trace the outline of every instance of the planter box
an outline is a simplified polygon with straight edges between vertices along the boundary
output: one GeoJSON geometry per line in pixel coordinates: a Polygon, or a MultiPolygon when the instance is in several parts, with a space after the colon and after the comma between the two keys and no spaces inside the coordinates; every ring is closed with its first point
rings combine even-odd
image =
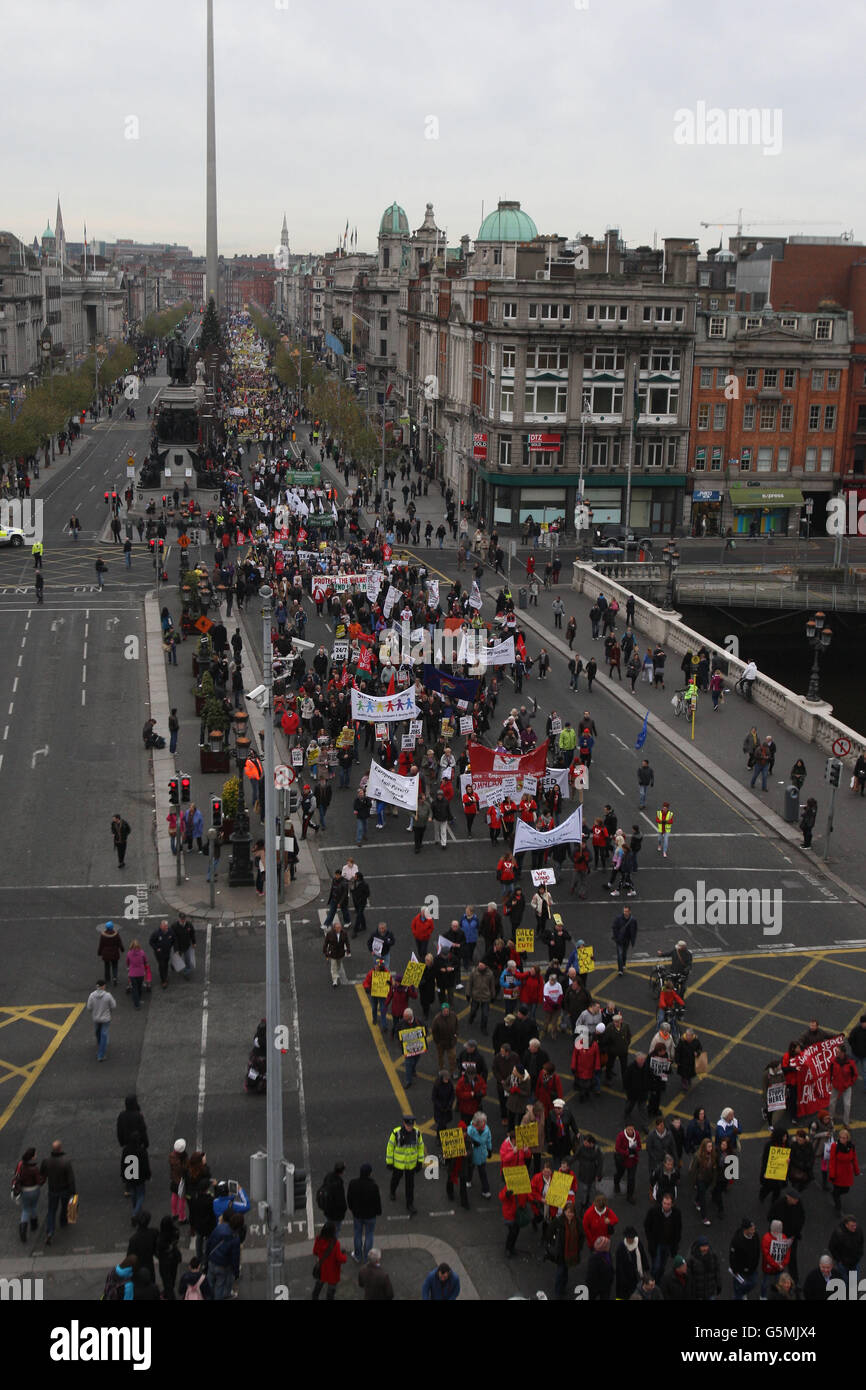
{"type": "Polygon", "coordinates": [[[230,770],[230,754],[228,749],[223,749],[217,752],[213,751],[207,745],[200,745],[200,769],[201,773],[227,774],[230,770]]]}

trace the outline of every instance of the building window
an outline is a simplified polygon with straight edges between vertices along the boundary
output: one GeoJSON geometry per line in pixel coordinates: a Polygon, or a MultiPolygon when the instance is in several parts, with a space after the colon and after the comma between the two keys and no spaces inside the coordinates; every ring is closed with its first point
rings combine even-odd
{"type": "Polygon", "coordinates": [[[763,369],[763,389],[778,389],[778,369],[763,369]]]}
{"type": "Polygon", "coordinates": [[[611,304],[602,304],[597,307],[597,316],[600,321],[616,321],[620,316],[618,306],[611,304]]]}
{"type": "Polygon", "coordinates": [[[701,389],[712,389],[713,383],[713,368],[704,367],[700,369],[700,385],[701,389]]]}
{"type": "Polygon", "coordinates": [[[511,458],[512,442],[511,437],[504,436],[499,438],[499,449],[498,454],[499,466],[506,469],[511,467],[511,458]]]}
{"type": "Polygon", "coordinates": [[[380,315],[380,331],[387,331],[388,327],[388,315],[380,315]]]}
{"type": "Polygon", "coordinates": [[[740,457],[740,472],[746,472],[751,470],[751,465],[752,451],[750,447],[741,449],[740,457]]]}
{"type": "Polygon", "coordinates": [[[380,357],[387,357],[388,353],[388,345],[386,339],[380,339],[380,357]]]}
{"type": "Polygon", "coordinates": [[[785,369],[783,376],[783,388],[786,390],[792,390],[796,388],[796,384],[797,374],[796,369],[785,369]]]}
{"type": "Polygon", "coordinates": [[[866,432],[866,404],[858,404],[857,409],[856,432],[861,433],[866,432]]]}
{"type": "Polygon", "coordinates": [[[643,467],[647,469],[654,468],[661,468],[664,460],[664,441],[660,439],[652,439],[644,442],[644,446],[642,454],[643,467]]]}
{"type": "Polygon", "coordinates": [[[790,455],[790,450],[788,446],[783,446],[778,449],[777,464],[777,471],[786,473],[789,469],[790,455]]]}
{"type": "Polygon", "coordinates": [[[572,306],[569,304],[563,304],[561,307],[561,318],[564,320],[570,320],[572,315],[572,306]]]}
{"type": "Polygon", "coordinates": [[[726,338],[726,320],[724,316],[717,317],[711,317],[709,321],[708,336],[711,338],[726,338]]]}
{"type": "Polygon", "coordinates": [[[753,430],[755,426],[755,406],[754,402],[745,402],[743,408],[743,419],[742,426],[743,430],[753,430]]]}
{"type": "Polygon", "coordinates": [[[720,302],[718,297],[711,297],[709,300],[709,307],[710,311],[718,311],[720,302]]]}
{"type": "Polygon", "coordinates": [[[821,406],[818,404],[813,404],[809,406],[808,423],[808,431],[816,431],[820,429],[821,413],[821,406]]]}
{"type": "Polygon", "coordinates": [[[604,347],[597,347],[584,353],[584,370],[611,371],[623,371],[625,362],[624,350],[604,347]]]}
{"type": "Polygon", "coordinates": [[[758,373],[757,368],[747,368],[745,375],[745,384],[747,389],[752,389],[757,388],[758,373]]]}
{"type": "Polygon", "coordinates": [[[817,459],[818,451],[816,447],[811,446],[805,449],[804,471],[808,473],[812,473],[816,472],[817,466],[817,459]]]}
{"type": "Polygon", "coordinates": [[[669,469],[675,468],[677,464],[678,446],[678,440],[676,436],[671,436],[667,438],[666,447],[666,465],[669,469]]]}
{"type": "Polygon", "coordinates": [[[821,341],[832,341],[833,320],[829,319],[817,319],[815,326],[815,339],[821,341]]]}
{"type": "Polygon", "coordinates": [[[593,414],[602,415],[621,414],[623,403],[623,389],[621,385],[616,387],[591,385],[589,389],[590,401],[590,409],[593,414]]]}
{"type": "Polygon", "coordinates": [[[506,386],[503,384],[500,391],[500,413],[503,418],[507,416],[510,418],[513,413],[513,406],[514,398],[513,383],[506,386]]]}
{"type": "Polygon", "coordinates": [[[783,431],[791,431],[793,422],[793,402],[783,402],[780,408],[780,421],[779,428],[783,431]]]}
{"type": "Polygon", "coordinates": [[[836,424],[837,408],[835,404],[827,404],[824,409],[824,431],[830,431],[835,430],[836,424]]]}
{"type": "Polygon", "coordinates": [[[531,321],[537,319],[538,315],[538,304],[536,303],[530,302],[528,306],[528,317],[531,321]]]}
{"type": "Polygon", "coordinates": [[[761,316],[746,316],[744,322],[745,332],[754,331],[761,328],[762,321],[761,316]]]}
{"type": "Polygon", "coordinates": [[[606,438],[592,441],[590,457],[592,468],[605,468],[608,463],[609,442],[606,438]]]}
{"type": "Polygon", "coordinates": [[[840,371],[832,370],[827,373],[827,387],[828,391],[834,391],[839,389],[840,377],[840,371]]]}
{"type": "Polygon", "coordinates": [[[517,302],[506,302],[503,303],[503,320],[515,320],[517,317],[517,302]]]}
{"type": "Polygon", "coordinates": [[[706,448],[697,448],[695,456],[694,467],[695,471],[703,472],[706,468],[706,448]]]}
{"type": "Polygon", "coordinates": [[[721,471],[722,461],[722,451],[721,446],[714,446],[712,450],[711,461],[711,471],[721,471]]]}
{"type": "Polygon", "coordinates": [[[833,448],[822,448],[820,454],[820,471],[824,473],[832,472],[833,462],[833,448]]]}
{"type": "MultiPolygon", "coordinates": [[[[726,306],[729,311],[734,311],[736,307],[736,303],[735,298],[728,298],[726,302],[726,306]]],[[[730,288],[730,281],[729,286],[730,288]]]]}
{"type": "Polygon", "coordinates": [[[758,449],[757,455],[756,468],[756,472],[771,472],[773,463],[773,448],[770,446],[763,446],[758,449]]]}
{"type": "Polygon", "coordinates": [[[719,403],[714,405],[713,416],[713,431],[723,431],[726,426],[726,403],[719,403]]]}
{"type": "Polygon", "coordinates": [[[673,319],[673,310],[671,306],[655,306],[655,322],[671,322],[673,319]]]}
{"type": "MultiPolygon", "coordinates": [[[[681,352],[664,347],[658,348],[653,347],[652,351],[643,351],[640,356],[640,371],[662,372],[672,374],[679,374],[681,365],[681,352]]],[[[708,372],[707,387],[712,387],[712,369],[703,368],[701,384],[704,385],[703,374],[708,372]]]]}
{"type": "Polygon", "coordinates": [[[502,347],[502,367],[503,371],[510,370],[514,370],[516,362],[516,346],[512,345],[508,345],[502,347]]]}
{"type": "Polygon", "coordinates": [[[530,348],[528,355],[527,367],[534,367],[539,370],[567,370],[568,364],[568,352],[566,348],[555,345],[537,345],[534,349],[530,348]]]}
{"type": "Polygon", "coordinates": [[[811,385],[813,391],[823,391],[824,387],[825,375],[824,371],[819,369],[813,369],[811,376],[811,385]]]}
{"type": "Polygon", "coordinates": [[[698,404],[697,413],[697,426],[698,430],[708,430],[710,419],[710,404],[703,402],[698,404]]]}
{"type": "Polygon", "coordinates": [[[784,329],[789,329],[796,330],[798,326],[798,317],[785,316],[780,318],[780,327],[784,329]]]}
{"type": "Polygon", "coordinates": [[[760,404],[759,419],[759,429],[762,431],[774,431],[776,427],[777,412],[775,403],[769,402],[764,402],[760,404]]]}
{"type": "Polygon", "coordinates": [[[559,318],[559,303],[542,303],[540,316],[542,320],[554,320],[559,318]]]}
{"type": "Polygon", "coordinates": [[[383,250],[383,268],[387,270],[390,266],[390,249],[386,246],[383,250]]]}
{"type": "Polygon", "coordinates": [[[495,247],[493,253],[493,264],[498,266],[501,262],[501,248],[495,247]]]}
{"type": "Polygon", "coordinates": [[[498,304],[496,300],[491,300],[489,304],[489,317],[491,322],[496,322],[498,318],[498,304]]]}
{"type": "Polygon", "coordinates": [[[588,304],[586,307],[586,316],[587,320],[594,320],[596,316],[596,309],[594,305],[588,304]]]}
{"type": "Polygon", "coordinates": [[[675,323],[684,323],[684,316],[685,312],[684,307],[680,306],[675,308],[674,319],[675,323]]]}
{"type": "Polygon", "coordinates": [[[699,273],[699,285],[702,287],[709,287],[710,283],[710,274],[708,270],[701,270],[699,273]]]}
{"type": "Polygon", "coordinates": [[[567,384],[558,385],[540,384],[528,382],[525,389],[525,402],[524,407],[526,415],[547,414],[555,414],[560,415],[566,413],[567,405],[567,384]]]}
{"type": "Polygon", "coordinates": [[[675,386],[656,386],[648,388],[648,400],[645,413],[652,415],[675,415],[678,410],[679,388],[675,386]]]}

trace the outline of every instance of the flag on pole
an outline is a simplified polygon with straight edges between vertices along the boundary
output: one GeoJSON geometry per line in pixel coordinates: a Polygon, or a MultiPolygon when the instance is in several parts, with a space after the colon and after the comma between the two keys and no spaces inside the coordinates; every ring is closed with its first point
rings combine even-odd
{"type": "Polygon", "coordinates": [[[644,746],[647,737],[648,727],[648,710],[644,718],[642,727],[637,737],[635,745],[636,750],[641,750],[644,746]]]}

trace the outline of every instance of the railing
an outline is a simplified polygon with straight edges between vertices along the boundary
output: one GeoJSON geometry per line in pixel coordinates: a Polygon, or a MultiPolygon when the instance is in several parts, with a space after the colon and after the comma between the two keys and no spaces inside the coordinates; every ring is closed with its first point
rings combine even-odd
{"type": "MultiPolygon", "coordinates": [[[[750,584],[739,580],[690,580],[680,573],[674,586],[678,601],[713,603],[724,601],[731,605],[786,609],[810,608],[816,605],[832,610],[866,612],[866,592],[860,587],[799,585],[781,582],[754,582],[750,584]]],[[[604,566],[595,565],[602,572],[608,572],[604,566]]],[[[623,576],[624,582],[632,582],[627,576],[623,576]]]]}

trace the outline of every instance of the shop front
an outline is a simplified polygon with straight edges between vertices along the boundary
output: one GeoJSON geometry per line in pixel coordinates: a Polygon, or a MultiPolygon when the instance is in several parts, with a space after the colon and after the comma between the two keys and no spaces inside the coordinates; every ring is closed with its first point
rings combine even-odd
{"type": "Polygon", "coordinates": [[[690,528],[692,536],[718,535],[721,533],[721,517],[722,493],[716,490],[696,489],[692,495],[692,503],[690,519],[690,528]]]}
{"type": "Polygon", "coordinates": [[[800,488],[788,487],[735,486],[730,487],[730,495],[733,512],[732,527],[734,534],[752,536],[776,534],[782,535],[797,534],[799,523],[799,509],[803,507],[805,499],[800,488]]]}

